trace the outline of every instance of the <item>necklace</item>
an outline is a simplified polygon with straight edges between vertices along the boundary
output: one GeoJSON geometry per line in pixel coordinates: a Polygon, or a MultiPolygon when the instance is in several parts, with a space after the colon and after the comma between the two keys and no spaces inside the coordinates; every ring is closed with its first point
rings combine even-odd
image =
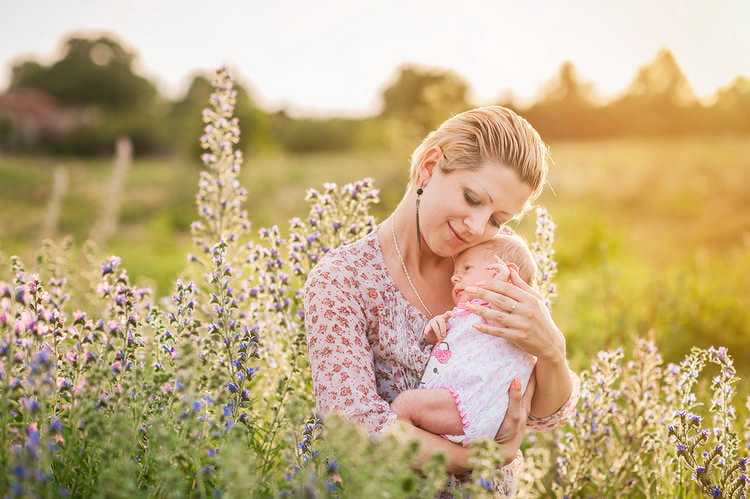
{"type": "Polygon", "coordinates": [[[395,231],[395,221],[392,220],[391,225],[392,232],[394,244],[396,251],[401,263],[404,272],[407,278],[408,282],[424,309],[427,311],[428,317],[432,318],[432,313],[422,299],[414,284],[413,283],[402,256],[399,247],[395,231]]]}

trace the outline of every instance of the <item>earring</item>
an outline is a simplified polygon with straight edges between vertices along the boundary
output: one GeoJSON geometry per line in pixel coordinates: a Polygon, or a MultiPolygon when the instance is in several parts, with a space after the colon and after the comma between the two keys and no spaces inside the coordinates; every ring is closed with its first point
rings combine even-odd
{"type": "Polygon", "coordinates": [[[419,217],[419,211],[420,199],[423,192],[423,188],[419,187],[416,191],[417,195],[416,204],[416,226],[418,245],[418,247],[421,251],[421,235],[419,217]]]}

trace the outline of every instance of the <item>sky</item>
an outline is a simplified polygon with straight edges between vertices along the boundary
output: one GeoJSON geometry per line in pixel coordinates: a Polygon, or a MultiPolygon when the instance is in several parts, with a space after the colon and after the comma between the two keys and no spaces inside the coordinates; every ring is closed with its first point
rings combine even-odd
{"type": "Polygon", "coordinates": [[[696,93],[705,99],[739,75],[750,76],[750,0],[525,1],[357,0],[195,2],[191,0],[109,1],[103,0],[23,1],[0,0],[0,88],[6,88],[12,62],[31,56],[46,62],[58,57],[62,39],[72,33],[113,34],[139,56],[137,71],[155,80],[163,92],[172,98],[182,95],[195,71],[210,71],[225,63],[248,88],[258,103],[269,111],[285,108],[293,115],[329,116],[334,115],[361,116],[378,112],[381,92],[394,79],[400,64],[411,63],[457,71],[469,84],[474,105],[494,103],[510,89],[521,104],[530,102],[566,59],[573,62],[584,79],[591,82],[601,99],[611,98],[626,87],[640,66],[650,61],[662,47],[672,50],[696,93]]]}

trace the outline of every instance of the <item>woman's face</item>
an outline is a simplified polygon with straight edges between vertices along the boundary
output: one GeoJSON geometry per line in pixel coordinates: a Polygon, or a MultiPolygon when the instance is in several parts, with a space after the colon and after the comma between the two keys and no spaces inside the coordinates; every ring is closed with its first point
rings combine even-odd
{"type": "Polygon", "coordinates": [[[458,169],[444,174],[438,166],[434,166],[429,175],[427,168],[422,171],[422,176],[417,179],[417,185],[424,185],[424,191],[419,205],[420,227],[424,240],[433,253],[445,257],[454,256],[466,249],[488,240],[494,236],[502,225],[522,210],[531,193],[531,188],[520,180],[515,172],[506,166],[495,163],[485,163],[475,170],[458,169]]]}

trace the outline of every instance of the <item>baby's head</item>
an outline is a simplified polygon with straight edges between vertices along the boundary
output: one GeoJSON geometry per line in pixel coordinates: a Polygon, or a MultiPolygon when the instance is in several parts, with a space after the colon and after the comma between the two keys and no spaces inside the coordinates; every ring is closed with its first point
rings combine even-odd
{"type": "Polygon", "coordinates": [[[455,260],[454,273],[451,279],[453,286],[453,301],[457,304],[463,300],[463,291],[466,287],[475,285],[481,281],[488,282],[495,279],[510,280],[509,268],[515,267],[521,277],[527,284],[532,285],[537,271],[535,260],[524,239],[517,235],[499,234],[490,240],[469,248],[460,253],[455,260]],[[503,260],[504,265],[500,264],[498,268],[489,267],[498,263],[496,256],[503,260]]]}

